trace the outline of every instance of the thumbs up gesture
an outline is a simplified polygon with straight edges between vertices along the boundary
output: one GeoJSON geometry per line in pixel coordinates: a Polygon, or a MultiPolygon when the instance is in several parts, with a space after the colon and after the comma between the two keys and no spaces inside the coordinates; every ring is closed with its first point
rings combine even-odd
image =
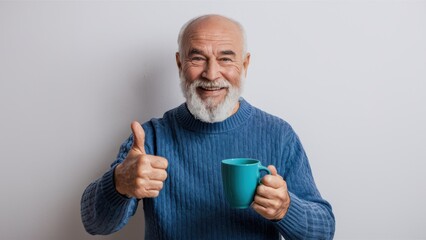
{"type": "Polygon", "coordinates": [[[115,167],[114,178],[116,189],[120,194],[130,197],[135,197],[139,199],[157,197],[160,191],[163,187],[163,183],[167,177],[166,169],[168,165],[168,161],[162,157],[146,154],[144,146],[145,138],[145,133],[139,122],[134,121],[131,125],[134,140],[133,145],[124,161],[115,167]]]}

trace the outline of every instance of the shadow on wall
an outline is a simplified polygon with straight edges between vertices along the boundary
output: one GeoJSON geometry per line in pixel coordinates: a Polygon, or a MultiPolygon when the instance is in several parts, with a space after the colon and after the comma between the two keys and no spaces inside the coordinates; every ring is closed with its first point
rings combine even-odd
{"type": "MultiPolygon", "coordinates": [[[[160,117],[167,110],[178,105],[181,101],[178,96],[181,96],[180,89],[176,89],[179,85],[178,75],[174,61],[174,50],[168,49],[162,49],[157,52],[164,52],[168,51],[167,55],[153,54],[141,55],[146,57],[140,58],[141,62],[136,64],[143,67],[138,67],[136,73],[127,79],[120,79],[121,82],[127,82],[131,91],[117,106],[126,104],[130,110],[123,111],[119,106],[108,110],[117,114],[130,114],[129,119],[135,117],[141,121],[146,121],[153,117],[160,117]],[[164,58],[172,58],[170,62],[164,58]]],[[[116,233],[106,236],[92,236],[85,231],[81,221],[80,212],[80,201],[82,193],[89,183],[83,181],[86,179],[93,179],[102,176],[104,171],[103,167],[112,163],[111,156],[116,156],[119,145],[113,146],[108,146],[104,147],[108,150],[93,156],[97,160],[96,162],[105,164],[95,169],[84,170],[91,176],[81,176],[81,178],[76,180],[78,186],[71,192],[67,194],[73,200],[64,202],[64,212],[58,213],[63,221],[56,223],[59,225],[52,229],[54,239],[61,239],[68,240],[83,239],[92,240],[99,239],[110,240],[114,239],[139,240],[143,239],[144,230],[143,204],[140,202],[136,213],[125,227],[116,233]]],[[[121,129],[126,132],[116,132],[117,141],[120,145],[123,140],[121,136],[128,136],[131,129],[127,126],[121,129]]],[[[151,48],[148,52],[152,52],[151,48]]]]}

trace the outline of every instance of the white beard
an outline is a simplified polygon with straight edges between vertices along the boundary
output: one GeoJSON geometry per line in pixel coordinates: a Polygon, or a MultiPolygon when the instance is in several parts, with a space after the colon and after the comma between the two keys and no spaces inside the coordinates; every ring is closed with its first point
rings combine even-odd
{"type": "Polygon", "coordinates": [[[238,87],[233,86],[227,81],[223,79],[212,81],[205,81],[198,79],[188,84],[187,83],[185,78],[181,75],[181,88],[185,98],[188,109],[195,118],[205,122],[211,123],[223,121],[232,115],[241,95],[242,85],[244,78],[242,77],[240,81],[241,85],[238,87]],[[201,86],[208,87],[217,87],[221,88],[226,87],[228,92],[224,100],[216,104],[212,99],[207,99],[203,101],[197,93],[197,87],[201,86]]]}

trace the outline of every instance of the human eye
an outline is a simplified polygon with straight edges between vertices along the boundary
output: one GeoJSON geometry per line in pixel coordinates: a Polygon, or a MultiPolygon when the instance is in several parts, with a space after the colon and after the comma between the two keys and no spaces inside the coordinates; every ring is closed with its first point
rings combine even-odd
{"type": "Polygon", "coordinates": [[[224,57],[219,59],[221,60],[219,61],[224,62],[230,62],[234,61],[230,58],[224,57]]]}
{"type": "Polygon", "coordinates": [[[205,60],[205,58],[200,56],[193,56],[190,58],[192,62],[201,62],[205,60]]]}
{"type": "Polygon", "coordinates": [[[218,59],[220,60],[219,61],[221,65],[229,65],[233,63],[235,61],[231,58],[227,57],[222,57],[218,59]]]}

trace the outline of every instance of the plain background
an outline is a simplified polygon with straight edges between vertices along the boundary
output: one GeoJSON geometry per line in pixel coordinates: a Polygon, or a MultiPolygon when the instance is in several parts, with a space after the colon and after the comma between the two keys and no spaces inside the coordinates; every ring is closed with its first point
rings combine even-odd
{"type": "Polygon", "coordinates": [[[0,239],[14,240],[143,239],[144,227],[142,208],[122,231],[109,236],[90,236],[85,232],[80,219],[80,197],[86,186],[105,172],[114,160],[120,144],[130,135],[129,125],[132,120],[146,121],[153,117],[161,117],[164,112],[183,102],[175,63],[176,39],[181,25],[192,17],[207,13],[218,13],[233,17],[246,27],[251,62],[243,96],[252,104],[290,122],[300,137],[308,154],[316,182],[323,196],[332,203],[337,222],[336,239],[426,239],[426,149],[426,1],[358,1],[222,2],[102,2],[33,2],[0,2],[0,150],[1,158],[0,239]]]}

